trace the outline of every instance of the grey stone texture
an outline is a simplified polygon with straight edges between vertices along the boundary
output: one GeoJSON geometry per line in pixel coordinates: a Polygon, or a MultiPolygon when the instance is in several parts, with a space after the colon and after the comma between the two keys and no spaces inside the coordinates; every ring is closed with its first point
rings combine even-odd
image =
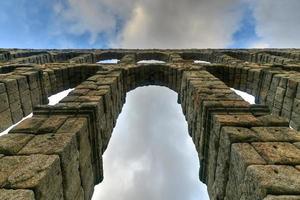
{"type": "Polygon", "coordinates": [[[22,199],[26,200],[39,199],[91,199],[95,185],[103,180],[102,156],[107,147],[118,116],[124,103],[127,92],[141,86],[154,85],[166,86],[178,93],[178,100],[188,123],[189,133],[195,145],[200,162],[200,180],[207,184],[210,199],[215,200],[275,200],[300,199],[300,132],[300,94],[300,50],[296,49],[233,50],[227,49],[173,50],[40,50],[3,49],[0,58],[0,132],[33,111],[33,117],[22,122],[6,135],[0,137],[0,199],[22,199]],[[47,106],[47,97],[71,87],[76,89],[54,106],[47,106]],[[232,87],[253,94],[258,104],[251,106],[229,88],[232,87]],[[139,60],[164,60],[165,64],[137,64],[139,60]],[[107,59],[119,59],[118,64],[101,64],[95,62],[107,59]],[[195,64],[193,60],[205,60],[212,64],[195,64]]]}

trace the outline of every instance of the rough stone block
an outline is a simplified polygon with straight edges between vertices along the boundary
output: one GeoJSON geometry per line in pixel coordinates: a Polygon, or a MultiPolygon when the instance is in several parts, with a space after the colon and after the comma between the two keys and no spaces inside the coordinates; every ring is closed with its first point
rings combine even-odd
{"type": "Polygon", "coordinates": [[[2,79],[1,82],[5,84],[7,93],[10,93],[8,94],[18,92],[18,85],[16,80],[14,79],[2,79]]]}
{"type": "Polygon", "coordinates": [[[41,99],[40,94],[41,94],[39,88],[36,88],[30,91],[32,105],[33,107],[41,103],[41,99]]]}
{"type": "MultiPolygon", "coordinates": [[[[228,180],[229,167],[230,163],[230,159],[231,145],[232,143],[257,141],[259,139],[255,133],[249,129],[238,127],[223,127],[221,132],[220,135],[220,143],[215,166],[211,167],[212,168],[207,171],[212,172],[210,175],[214,177],[208,177],[209,181],[211,179],[213,183],[211,187],[211,192],[213,195],[213,199],[218,197],[219,198],[223,199],[225,194],[227,180],[228,180]]],[[[214,151],[216,150],[212,150],[210,151],[214,151]]]]}
{"type": "Polygon", "coordinates": [[[248,167],[245,174],[243,190],[242,199],[249,200],[258,199],[262,199],[268,195],[266,194],[298,194],[300,190],[300,171],[296,170],[293,166],[277,165],[253,165],[248,167]]]}
{"type": "Polygon", "coordinates": [[[6,92],[6,88],[4,83],[0,83],[0,94],[5,93],[6,92]]]}
{"type": "Polygon", "coordinates": [[[43,200],[63,199],[62,182],[62,173],[60,167],[59,157],[55,155],[45,155],[35,154],[37,155],[23,156],[8,156],[0,158],[0,187],[15,189],[31,189],[34,191],[36,199],[43,200]]]}
{"type": "Polygon", "coordinates": [[[0,113],[4,111],[5,110],[9,109],[9,104],[8,97],[6,93],[0,93],[0,113]]]}
{"type": "Polygon", "coordinates": [[[13,91],[8,93],[8,96],[9,102],[11,105],[16,102],[20,102],[20,97],[18,89],[17,91],[13,91]]]}
{"type": "Polygon", "coordinates": [[[26,154],[58,154],[60,158],[62,170],[64,198],[70,200],[74,199],[77,192],[81,187],[81,183],[79,173],[78,153],[77,146],[76,136],[72,134],[65,133],[63,134],[50,134],[38,135],[34,137],[30,142],[23,147],[18,153],[23,155],[26,154]]]}
{"type": "Polygon", "coordinates": [[[21,93],[20,97],[21,95],[21,103],[23,114],[23,116],[26,116],[30,114],[31,112],[32,114],[32,105],[31,101],[30,92],[31,91],[27,90],[25,91],[22,93],[21,93]]]}
{"type": "Polygon", "coordinates": [[[256,118],[261,121],[264,126],[275,126],[288,127],[289,125],[289,121],[284,118],[279,116],[271,115],[266,115],[262,116],[256,118]]]}
{"type": "Polygon", "coordinates": [[[24,75],[27,77],[27,80],[30,90],[32,90],[38,87],[38,83],[39,77],[37,72],[26,72],[21,74],[24,75]]]}
{"type": "Polygon", "coordinates": [[[11,126],[12,124],[13,126],[13,123],[11,115],[10,109],[8,109],[0,113],[0,131],[2,131],[11,126]]]}
{"type": "Polygon", "coordinates": [[[295,97],[293,105],[293,112],[300,114],[300,99],[296,99],[295,97]]]}
{"type": "Polygon", "coordinates": [[[42,125],[47,118],[43,117],[33,117],[25,120],[15,127],[9,132],[14,133],[28,133],[37,134],[40,126],[42,125]]]}
{"type": "Polygon", "coordinates": [[[18,87],[20,92],[23,91],[28,90],[29,88],[27,81],[27,80],[26,76],[12,75],[14,76],[9,76],[12,78],[17,80],[18,87]]]}
{"type": "Polygon", "coordinates": [[[261,125],[261,123],[257,118],[250,114],[233,114],[231,115],[214,115],[214,122],[221,124],[224,126],[234,126],[247,127],[251,127],[259,125],[261,125]]]}
{"type": "Polygon", "coordinates": [[[90,90],[88,89],[76,89],[74,90],[69,93],[69,95],[74,96],[82,96],[87,94],[90,90]]]}
{"type": "Polygon", "coordinates": [[[291,126],[296,130],[300,130],[300,114],[293,112],[292,111],[291,119],[290,123],[291,121],[291,126]]]}
{"type": "Polygon", "coordinates": [[[21,106],[21,102],[19,101],[18,101],[14,102],[14,103],[10,105],[11,114],[13,122],[16,123],[20,121],[23,117],[23,112],[21,106]]]}
{"type": "Polygon", "coordinates": [[[260,141],[269,142],[296,142],[300,141],[300,136],[298,132],[288,127],[254,127],[250,129],[256,132],[260,139],[260,141]]]}
{"type": "Polygon", "coordinates": [[[59,129],[62,124],[66,121],[67,117],[67,116],[56,115],[52,115],[44,121],[42,125],[38,128],[38,133],[55,133],[57,129],[59,129]]]}
{"type": "Polygon", "coordinates": [[[16,190],[10,189],[0,189],[0,196],[2,200],[35,200],[34,193],[32,190],[28,190],[20,189],[16,190]]]}
{"type": "Polygon", "coordinates": [[[273,195],[269,195],[262,200],[300,200],[300,195],[275,195],[277,196],[273,195]]]}
{"type": "Polygon", "coordinates": [[[84,191],[84,195],[85,199],[90,199],[93,193],[94,183],[94,176],[95,172],[92,171],[95,170],[103,170],[101,169],[93,169],[92,163],[92,159],[96,159],[92,156],[91,151],[92,147],[90,141],[89,142],[88,122],[86,118],[69,118],[61,127],[57,132],[57,134],[72,133],[77,136],[77,142],[79,146],[79,163],[81,182],[84,191]]]}
{"type": "MultiPolygon", "coordinates": [[[[226,126],[231,126],[248,127],[260,125],[261,123],[258,119],[251,114],[230,114],[232,115],[226,114],[215,114],[212,116],[212,120],[210,123],[213,128],[214,129],[210,131],[217,133],[215,135],[215,139],[209,137],[214,137],[214,135],[210,133],[210,136],[206,136],[202,141],[200,139],[200,146],[204,147],[205,149],[205,144],[215,144],[215,141],[219,141],[219,132],[221,127],[226,126]]],[[[208,124],[208,119],[201,119],[207,122],[208,124]]],[[[201,126],[205,126],[204,122],[201,126]]],[[[214,147],[208,147],[214,149],[214,147]]]]}
{"type": "Polygon", "coordinates": [[[83,102],[101,102],[103,100],[101,96],[79,96],[76,100],[76,101],[83,102]]]}
{"type": "Polygon", "coordinates": [[[232,144],[231,150],[229,171],[228,174],[228,180],[226,188],[226,199],[231,200],[239,200],[241,196],[242,188],[245,173],[248,166],[253,165],[266,164],[266,163],[263,158],[259,155],[251,145],[247,143],[235,143],[237,144],[232,144]]]}
{"type": "Polygon", "coordinates": [[[255,143],[251,143],[256,150],[267,162],[269,164],[295,165],[300,164],[300,149],[296,148],[293,144],[284,142],[265,142],[259,143],[253,142],[255,143]]]}
{"type": "Polygon", "coordinates": [[[0,154],[11,155],[17,154],[19,150],[25,146],[33,137],[35,135],[25,134],[7,134],[0,137],[0,154]]]}

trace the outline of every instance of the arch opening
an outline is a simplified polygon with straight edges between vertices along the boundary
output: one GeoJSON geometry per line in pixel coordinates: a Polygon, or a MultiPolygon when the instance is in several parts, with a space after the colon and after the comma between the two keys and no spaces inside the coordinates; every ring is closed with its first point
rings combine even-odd
{"type": "Polygon", "coordinates": [[[141,60],[136,63],[141,64],[163,64],[167,62],[164,61],[152,59],[149,60],[141,60]]]}
{"type": "Polygon", "coordinates": [[[198,173],[199,171],[199,161],[197,152],[191,138],[188,133],[187,123],[186,122],[180,106],[177,102],[177,93],[165,87],[157,86],[149,86],[147,87],[139,87],[127,93],[126,102],[118,119],[108,146],[103,156],[104,174],[104,180],[100,184],[96,186],[94,191],[93,200],[102,199],[115,199],[121,196],[123,200],[132,199],[164,199],[168,200],[185,199],[209,199],[205,185],[200,182],[198,173]]]}
{"type": "Polygon", "coordinates": [[[255,97],[252,95],[243,91],[232,88],[230,88],[231,90],[235,92],[235,93],[241,97],[246,101],[251,104],[256,104],[255,101],[255,97]]]}
{"type": "Polygon", "coordinates": [[[209,54],[202,53],[186,52],[187,53],[182,53],[179,55],[183,58],[181,59],[193,61],[195,63],[207,64],[211,64],[211,58],[210,60],[211,55],[209,54]]]}
{"type": "Polygon", "coordinates": [[[200,60],[194,60],[194,63],[197,64],[211,64],[211,62],[200,60]]]}
{"type": "MultiPolygon", "coordinates": [[[[70,89],[65,90],[56,94],[52,95],[48,97],[49,102],[48,105],[54,105],[56,104],[61,100],[67,96],[70,92],[74,90],[74,88],[70,88],[70,89]]],[[[8,132],[23,121],[27,119],[32,117],[33,115],[32,111],[31,113],[24,117],[18,122],[14,124],[6,129],[4,131],[0,132],[0,136],[7,134],[8,132]]]]}
{"type": "Polygon", "coordinates": [[[145,53],[140,53],[136,54],[136,62],[139,63],[141,62],[139,61],[146,61],[146,60],[150,62],[151,61],[160,61],[165,63],[169,61],[169,55],[164,53],[158,52],[143,52],[145,53]]]}
{"type": "Polygon", "coordinates": [[[123,58],[125,54],[123,53],[117,52],[113,52],[107,51],[109,52],[98,53],[97,52],[94,56],[96,63],[111,63],[113,61],[117,61],[115,60],[119,61],[123,58]]]}
{"type": "Polygon", "coordinates": [[[105,60],[101,60],[97,61],[97,63],[104,64],[116,64],[121,60],[117,59],[103,59],[105,60]]]}

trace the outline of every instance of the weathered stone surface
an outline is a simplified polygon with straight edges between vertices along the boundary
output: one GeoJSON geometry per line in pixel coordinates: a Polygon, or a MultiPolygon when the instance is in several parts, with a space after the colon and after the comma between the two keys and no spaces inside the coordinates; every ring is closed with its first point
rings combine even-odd
{"type": "Polygon", "coordinates": [[[266,163],[262,157],[258,154],[252,146],[247,143],[239,143],[235,144],[232,144],[230,159],[230,161],[228,181],[226,188],[226,199],[229,200],[236,200],[241,198],[241,196],[243,185],[244,178],[247,167],[251,165],[259,165],[266,164],[266,163]]]}
{"type": "Polygon", "coordinates": [[[10,109],[8,109],[0,113],[0,122],[1,120],[0,127],[0,131],[3,131],[4,130],[13,124],[13,121],[12,121],[10,109]]]}
{"type": "Polygon", "coordinates": [[[299,165],[300,163],[300,149],[296,148],[293,144],[289,143],[277,142],[263,142],[261,143],[252,143],[253,146],[260,155],[266,160],[268,164],[291,165],[299,165]]]}
{"type": "Polygon", "coordinates": [[[58,116],[54,115],[46,119],[43,123],[38,129],[38,133],[49,133],[56,132],[57,128],[58,130],[60,126],[64,123],[67,118],[67,116],[58,116]]]}
{"type": "Polygon", "coordinates": [[[23,147],[19,154],[25,155],[36,154],[58,154],[60,158],[61,162],[63,180],[64,196],[65,199],[75,199],[76,191],[81,188],[80,182],[79,171],[78,154],[76,136],[72,134],[65,133],[63,134],[48,134],[38,135],[33,138],[28,144],[23,147]]]}
{"type": "Polygon", "coordinates": [[[1,94],[6,92],[6,88],[4,83],[0,83],[0,92],[1,94]]]}
{"type": "Polygon", "coordinates": [[[15,133],[28,133],[37,134],[40,126],[43,124],[46,119],[47,118],[41,117],[33,117],[25,120],[21,123],[12,129],[10,132],[15,133]]]}
{"type": "Polygon", "coordinates": [[[262,200],[300,200],[300,195],[278,195],[274,196],[276,195],[269,195],[262,200]]]}
{"type": "Polygon", "coordinates": [[[265,116],[261,116],[257,118],[266,126],[277,126],[288,127],[289,125],[289,121],[284,118],[279,116],[273,115],[263,115],[265,116]]]}
{"type": "Polygon", "coordinates": [[[6,93],[0,93],[0,112],[4,112],[2,111],[9,109],[9,103],[8,98],[6,93]]]}
{"type": "MultiPolygon", "coordinates": [[[[249,129],[240,127],[223,127],[221,132],[220,135],[220,146],[218,151],[216,164],[215,169],[215,173],[213,179],[214,179],[212,187],[212,193],[211,197],[213,197],[212,199],[218,198],[223,199],[225,194],[226,186],[228,178],[229,169],[230,165],[230,156],[232,144],[234,143],[241,142],[246,142],[257,141],[258,139],[254,132],[249,129]]],[[[247,144],[245,144],[245,148],[248,148],[247,144]]],[[[236,146],[236,144],[233,145],[234,146],[236,146]]],[[[252,150],[251,147],[250,150],[252,150]]]]}
{"type": "Polygon", "coordinates": [[[213,118],[214,129],[211,131],[209,141],[209,148],[205,150],[208,151],[208,163],[207,167],[208,173],[207,171],[208,177],[208,183],[207,183],[209,187],[213,184],[214,176],[213,174],[215,173],[219,146],[220,137],[219,133],[220,131],[219,129],[223,126],[240,126],[251,127],[252,125],[256,125],[260,122],[252,115],[248,114],[244,114],[240,115],[214,115],[213,118]]]}
{"type": "Polygon", "coordinates": [[[279,165],[252,165],[247,168],[244,181],[244,185],[243,190],[242,199],[262,199],[269,194],[298,194],[300,190],[300,172],[291,166],[279,165]]]}
{"type": "Polygon", "coordinates": [[[14,189],[33,189],[35,193],[35,198],[44,200],[45,199],[54,199],[55,196],[58,199],[62,199],[62,180],[59,160],[58,156],[49,155],[31,155],[29,156],[9,156],[1,158],[0,167],[0,186],[2,187],[14,189]]]}
{"type": "Polygon", "coordinates": [[[1,138],[0,136],[0,154],[11,155],[17,154],[19,150],[25,146],[33,137],[35,135],[25,134],[9,134],[5,135],[4,134],[1,138]]]}
{"type": "MultiPolygon", "coordinates": [[[[79,146],[79,165],[81,181],[82,186],[84,191],[84,195],[85,199],[90,199],[93,193],[94,185],[94,174],[93,169],[92,160],[91,147],[89,139],[88,128],[88,122],[86,118],[70,118],[64,123],[58,131],[58,134],[73,133],[77,138],[77,142],[79,146]]],[[[100,170],[98,169],[94,169],[95,170],[100,170]]]]}
{"type": "Polygon", "coordinates": [[[25,116],[29,115],[32,111],[32,104],[30,95],[30,91],[29,90],[25,90],[27,91],[22,92],[20,96],[21,98],[21,105],[23,113],[23,116],[25,116]]]}
{"type": "Polygon", "coordinates": [[[21,189],[17,190],[7,189],[0,189],[0,196],[2,200],[35,200],[34,193],[33,191],[29,190],[25,190],[21,189]]]}
{"type": "Polygon", "coordinates": [[[20,121],[23,117],[23,111],[22,113],[21,102],[19,101],[17,101],[15,102],[10,105],[10,109],[13,122],[16,123],[20,121]]]}
{"type": "Polygon", "coordinates": [[[298,132],[287,127],[254,127],[250,129],[252,130],[257,133],[257,134],[260,138],[260,141],[269,142],[295,142],[300,141],[300,136],[298,132]]]}

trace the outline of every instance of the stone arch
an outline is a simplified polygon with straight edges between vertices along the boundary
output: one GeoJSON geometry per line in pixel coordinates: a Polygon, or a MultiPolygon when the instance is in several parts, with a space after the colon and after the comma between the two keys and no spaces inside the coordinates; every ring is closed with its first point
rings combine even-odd
{"type": "MultiPolygon", "coordinates": [[[[122,63],[116,66],[84,65],[87,71],[93,69],[94,73],[84,81],[70,94],[58,104],[53,106],[40,105],[34,109],[34,116],[20,124],[7,135],[0,138],[0,151],[1,157],[0,168],[3,172],[0,181],[1,189],[0,194],[5,196],[21,195],[28,199],[89,199],[93,191],[93,185],[102,181],[102,155],[106,148],[117,117],[120,112],[125,99],[126,92],[141,85],[154,84],[167,86],[179,93],[179,100],[188,123],[189,133],[192,138],[197,150],[201,164],[200,175],[200,180],[207,184],[211,199],[263,199],[292,197],[299,198],[300,184],[300,173],[297,167],[299,163],[299,145],[300,139],[297,132],[288,128],[289,124],[283,119],[270,114],[267,106],[257,105],[250,105],[229,89],[230,85],[235,83],[255,91],[254,77],[255,71],[266,73],[266,81],[269,71],[272,75],[268,80],[275,80],[274,68],[270,67],[250,65],[243,65],[241,71],[247,71],[246,78],[238,78],[238,70],[240,65],[219,65],[201,66],[184,63],[169,63],[162,65],[140,65],[122,63]]],[[[287,81],[292,91],[294,85],[292,79],[287,81]]],[[[264,91],[263,86],[259,85],[259,92],[264,91]]],[[[72,75],[67,78],[75,80],[72,75]]],[[[69,80],[69,84],[74,82],[69,80]]]]}
{"type": "MultiPolygon", "coordinates": [[[[165,86],[151,85],[147,86],[139,86],[131,90],[126,93],[126,101],[119,116],[107,149],[106,149],[103,163],[104,181],[97,185],[93,198],[99,197],[96,192],[100,193],[104,196],[112,198],[117,194],[121,193],[127,196],[134,197],[137,191],[132,188],[131,192],[126,192],[118,187],[123,185],[118,183],[129,183],[126,178],[127,170],[130,175],[130,180],[134,180],[132,177],[135,171],[131,167],[130,162],[126,161],[124,163],[124,158],[134,162],[134,169],[138,170],[137,179],[146,181],[146,186],[138,184],[139,191],[147,190],[147,197],[156,197],[155,199],[167,194],[166,198],[170,192],[170,188],[176,189],[174,185],[183,187],[188,190],[185,184],[190,184],[187,179],[192,182],[193,178],[193,188],[197,187],[201,184],[199,178],[195,184],[198,171],[197,166],[189,167],[186,162],[192,162],[189,160],[199,163],[196,151],[188,134],[187,129],[182,110],[178,110],[179,104],[176,105],[175,113],[166,108],[170,102],[174,108],[178,94],[172,90],[165,86]],[[162,186],[158,191],[152,196],[153,190],[151,190],[152,183],[156,183],[154,188],[162,186]],[[181,153],[189,148],[188,154],[190,159],[184,158],[181,153]],[[112,161],[112,152],[121,152],[120,157],[121,162],[119,162],[116,153],[112,161]],[[132,108],[133,102],[143,106],[139,106],[133,110],[128,107],[132,108]],[[156,167],[159,165],[159,170],[157,174],[151,166],[156,167]],[[133,158],[127,152],[129,148],[131,152],[135,151],[133,158]],[[172,98],[163,98],[165,92],[168,92],[168,97],[172,96],[172,98]],[[167,176],[161,173],[169,173],[173,173],[174,176],[167,176]],[[182,176],[182,173],[189,173],[189,178],[182,176]],[[126,116],[139,116],[132,119],[127,119],[126,116]],[[154,156],[153,164],[147,162],[154,156]],[[178,150],[172,148],[179,148],[181,156],[177,155],[178,150]],[[162,156],[165,154],[172,155],[171,161],[168,156],[162,156]],[[179,169],[173,165],[186,166],[179,169]],[[112,192],[111,188],[116,188],[116,193],[112,192]],[[159,130],[160,127],[165,127],[164,131],[159,130]],[[168,187],[167,183],[171,183],[172,187],[168,187]],[[138,141],[145,141],[138,145],[138,141]],[[139,97],[134,100],[134,95],[139,97]],[[142,149],[147,145],[147,150],[142,149]],[[156,103],[165,106],[157,106],[156,103]],[[121,172],[121,176],[115,176],[121,172]],[[175,114],[173,117],[169,112],[175,114]],[[144,164],[146,159],[147,165],[142,165],[144,164]],[[170,114],[163,114],[164,111],[170,114]],[[146,125],[141,127],[141,123],[146,125]],[[192,171],[187,172],[187,168],[192,171]],[[145,177],[144,173],[149,173],[145,177]],[[169,191],[165,193],[165,188],[169,191]],[[116,167],[116,164],[122,168],[116,167]],[[146,122],[143,118],[147,118],[146,122]],[[182,139],[178,141],[178,137],[182,139]],[[178,162],[179,158],[182,162],[178,162]],[[113,170],[109,169],[113,166],[113,170]],[[173,142],[176,142],[175,147],[173,142]],[[143,160],[140,163],[139,159],[143,160]],[[177,163],[172,161],[177,160],[177,163]],[[150,91],[157,91],[153,93],[150,91]],[[153,125],[155,130],[153,132],[153,125]],[[150,175],[149,170],[152,172],[150,175]],[[176,183],[172,182],[173,179],[176,183]],[[170,126],[176,126],[176,128],[170,126]]],[[[188,194],[185,190],[184,194],[173,191],[172,196],[177,195],[183,197],[188,194]]],[[[130,181],[130,185],[136,185],[135,181],[130,181]]],[[[204,187],[202,192],[207,192],[204,187]]],[[[191,190],[195,193],[200,191],[191,190]]]]}
{"type": "Polygon", "coordinates": [[[142,60],[156,60],[160,61],[169,62],[169,55],[167,53],[161,52],[157,51],[159,52],[137,52],[136,55],[136,62],[138,62],[142,60]]]}
{"type": "Polygon", "coordinates": [[[209,52],[183,52],[179,54],[183,60],[192,61],[196,60],[200,60],[208,62],[213,62],[212,58],[212,54],[209,52]]]}
{"type": "Polygon", "coordinates": [[[96,63],[97,62],[103,60],[109,60],[114,59],[121,60],[126,54],[123,52],[107,51],[106,52],[96,53],[94,55],[96,63]]]}
{"type": "Polygon", "coordinates": [[[289,121],[291,127],[297,130],[300,130],[300,124],[299,115],[293,111],[295,106],[298,105],[297,98],[297,94],[300,91],[297,82],[295,71],[284,70],[284,67],[275,65],[260,65],[248,63],[244,64],[238,63],[234,63],[230,64],[215,64],[211,66],[206,66],[206,69],[221,80],[228,86],[248,93],[254,96],[257,104],[267,105],[273,115],[284,117],[289,121]]]}

